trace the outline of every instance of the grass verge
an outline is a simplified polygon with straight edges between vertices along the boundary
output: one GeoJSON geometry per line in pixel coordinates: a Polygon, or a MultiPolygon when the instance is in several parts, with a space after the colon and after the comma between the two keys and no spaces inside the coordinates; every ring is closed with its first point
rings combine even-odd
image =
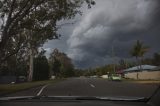
{"type": "Polygon", "coordinates": [[[121,81],[131,82],[135,83],[148,84],[160,84],[160,80],[149,80],[151,79],[145,80],[141,79],[137,80],[133,79],[124,79],[121,81]]]}
{"type": "Polygon", "coordinates": [[[54,79],[56,80],[52,80],[38,81],[28,82],[16,84],[1,84],[0,87],[0,95],[2,95],[12,93],[23,90],[28,89],[35,87],[41,86],[47,84],[52,84],[63,80],[65,79],[54,79]]]}
{"type": "Polygon", "coordinates": [[[160,84],[160,81],[154,80],[156,81],[151,81],[147,80],[149,81],[132,81],[135,83],[148,84],[160,84]]]}

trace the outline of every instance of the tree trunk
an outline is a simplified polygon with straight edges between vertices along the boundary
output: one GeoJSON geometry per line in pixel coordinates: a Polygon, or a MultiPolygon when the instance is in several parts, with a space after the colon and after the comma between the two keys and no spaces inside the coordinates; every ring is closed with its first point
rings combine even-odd
{"type": "Polygon", "coordinates": [[[30,42],[28,43],[29,49],[29,67],[28,80],[29,82],[32,81],[33,77],[33,54],[34,56],[33,52],[32,43],[31,45],[32,36],[31,38],[32,32],[30,31],[29,35],[30,33],[29,37],[30,36],[29,38],[30,42]]]}
{"type": "Polygon", "coordinates": [[[33,75],[33,52],[32,48],[30,48],[29,53],[30,53],[29,56],[30,59],[29,62],[30,60],[29,65],[29,70],[28,81],[32,81],[33,75]]]}

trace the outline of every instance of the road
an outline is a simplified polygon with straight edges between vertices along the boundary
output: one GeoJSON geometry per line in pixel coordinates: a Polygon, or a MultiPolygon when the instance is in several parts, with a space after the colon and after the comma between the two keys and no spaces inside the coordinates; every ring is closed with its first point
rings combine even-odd
{"type": "Polygon", "coordinates": [[[130,82],[123,81],[121,82],[108,81],[104,79],[96,78],[69,78],[69,79],[59,82],[55,84],[51,84],[35,88],[30,89],[28,90],[22,91],[8,95],[6,96],[18,96],[39,95],[58,96],[124,96],[145,97],[149,97],[154,91],[157,87],[157,85],[155,84],[141,84],[130,82]]]}

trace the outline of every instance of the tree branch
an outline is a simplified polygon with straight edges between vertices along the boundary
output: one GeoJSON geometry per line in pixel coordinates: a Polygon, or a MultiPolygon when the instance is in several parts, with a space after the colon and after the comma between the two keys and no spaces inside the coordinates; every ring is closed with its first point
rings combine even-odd
{"type": "Polygon", "coordinates": [[[17,14],[16,13],[12,19],[14,21],[18,16],[19,18],[19,16],[24,10],[27,6],[30,0],[27,0],[25,4],[24,5],[17,14]]]}
{"type": "MultiPolygon", "coordinates": [[[[34,3],[34,2],[31,3],[30,1],[30,4],[27,9],[27,6],[25,10],[21,12],[21,16],[16,17],[14,20],[15,20],[10,27],[10,29],[12,29],[16,26],[14,25],[18,25],[16,24],[23,19],[28,13],[29,15],[30,10],[32,7],[34,3]]],[[[46,0],[41,0],[40,2],[35,5],[35,7],[36,7],[44,2],[46,0]]],[[[9,33],[10,36],[10,32],[12,32],[11,30],[9,33]]],[[[27,0],[29,1],[31,0],[27,0]]],[[[20,15],[20,14],[19,13],[19,15],[20,15]]]]}
{"type": "Polygon", "coordinates": [[[10,12],[9,11],[8,20],[7,18],[8,22],[11,20],[13,11],[14,9],[14,5],[16,1],[17,0],[13,0],[11,5],[10,12]]]}
{"type": "Polygon", "coordinates": [[[21,42],[22,43],[20,39],[17,45],[17,48],[13,51],[7,55],[2,59],[0,59],[0,63],[2,63],[6,61],[9,57],[19,52],[20,49],[24,48],[26,43],[27,43],[27,39],[25,42],[23,46],[21,46],[21,42]]]}
{"type": "Polygon", "coordinates": [[[16,0],[13,0],[11,4],[11,5],[8,17],[6,22],[6,26],[5,26],[3,31],[2,34],[2,38],[0,39],[2,39],[0,43],[0,51],[2,49],[5,44],[6,41],[9,35],[7,35],[7,32],[10,25],[11,21],[12,18],[11,18],[13,11],[14,5],[16,0]]]}

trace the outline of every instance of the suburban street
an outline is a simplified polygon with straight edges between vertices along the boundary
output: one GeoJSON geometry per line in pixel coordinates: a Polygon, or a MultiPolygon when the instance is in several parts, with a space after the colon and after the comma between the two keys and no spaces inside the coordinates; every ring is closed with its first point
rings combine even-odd
{"type": "Polygon", "coordinates": [[[69,78],[69,79],[53,84],[46,85],[35,88],[33,88],[26,90],[22,91],[7,95],[5,96],[29,96],[38,95],[57,96],[124,96],[141,97],[149,97],[154,91],[157,87],[159,85],[155,84],[140,84],[131,82],[121,81],[123,82],[108,81],[104,79],[96,78],[69,78]]]}

